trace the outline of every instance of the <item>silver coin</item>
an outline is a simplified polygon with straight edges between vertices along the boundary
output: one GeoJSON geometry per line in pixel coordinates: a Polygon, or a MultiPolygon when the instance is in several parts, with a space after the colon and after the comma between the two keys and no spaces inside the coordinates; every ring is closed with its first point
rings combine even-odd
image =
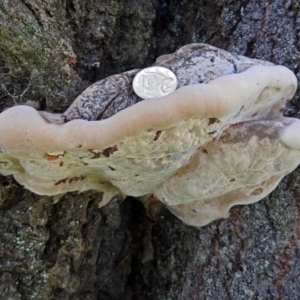
{"type": "Polygon", "coordinates": [[[146,68],[141,71],[134,77],[133,84],[133,88],[136,94],[140,97],[144,99],[156,98],[168,95],[176,89],[177,85],[177,80],[175,75],[172,71],[168,69],[163,67],[154,66],[152,67],[146,68]]]}

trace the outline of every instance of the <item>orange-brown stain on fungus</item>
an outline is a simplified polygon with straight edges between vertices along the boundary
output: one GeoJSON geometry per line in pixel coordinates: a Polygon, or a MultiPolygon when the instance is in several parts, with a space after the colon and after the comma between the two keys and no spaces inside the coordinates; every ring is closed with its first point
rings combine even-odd
{"type": "Polygon", "coordinates": [[[163,131],[159,130],[156,132],[156,134],[153,140],[155,141],[158,140],[158,139],[160,136],[162,132],[163,131]]]}
{"type": "Polygon", "coordinates": [[[62,179],[56,182],[54,185],[58,185],[62,183],[66,183],[68,179],[69,178],[65,178],[63,179],[62,179]]]}
{"type": "Polygon", "coordinates": [[[94,156],[90,158],[92,159],[95,159],[100,158],[100,153],[94,153],[94,156]]]}
{"type": "Polygon", "coordinates": [[[63,153],[46,153],[46,157],[48,161],[51,161],[56,160],[60,158],[60,156],[64,157],[65,152],[61,152],[63,153]]]}
{"type": "Polygon", "coordinates": [[[108,157],[114,153],[114,152],[118,151],[117,145],[113,145],[115,146],[109,147],[107,148],[102,151],[102,154],[107,157],[108,157]]]}
{"type": "Polygon", "coordinates": [[[209,118],[208,125],[212,125],[216,123],[220,123],[220,120],[216,118],[209,118]]]}
{"type": "Polygon", "coordinates": [[[83,180],[87,177],[82,175],[80,176],[76,176],[69,178],[68,182],[71,183],[76,181],[83,180]]]}
{"type": "Polygon", "coordinates": [[[100,154],[102,154],[98,151],[93,149],[88,149],[86,150],[94,155],[95,156],[91,157],[91,159],[95,159],[100,158],[100,154]]]}
{"type": "Polygon", "coordinates": [[[87,177],[82,175],[80,176],[76,176],[69,178],[65,178],[58,181],[54,184],[56,186],[63,183],[71,183],[75,181],[83,180],[87,177]]]}

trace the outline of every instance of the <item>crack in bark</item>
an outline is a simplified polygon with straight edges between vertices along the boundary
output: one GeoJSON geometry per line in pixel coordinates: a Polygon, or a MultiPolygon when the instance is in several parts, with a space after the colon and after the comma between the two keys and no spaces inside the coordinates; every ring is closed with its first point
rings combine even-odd
{"type": "Polygon", "coordinates": [[[31,13],[37,22],[39,26],[43,29],[44,29],[43,23],[41,19],[38,15],[36,11],[34,9],[30,2],[29,2],[26,0],[21,0],[21,1],[31,13]]]}

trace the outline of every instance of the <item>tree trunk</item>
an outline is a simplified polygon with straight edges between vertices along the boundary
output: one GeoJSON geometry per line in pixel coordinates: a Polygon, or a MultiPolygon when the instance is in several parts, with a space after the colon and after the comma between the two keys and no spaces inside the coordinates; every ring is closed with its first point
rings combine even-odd
{"type": "MultiPolygon", "coordinates": [[[[155,220],[149,219],[142,204],[134,198],[128,198],[124,201],[116,198],[100,210],[97,206],[102,194],[90,192],[67,194],[54,204],[52,197],[38,196],[25,190],[10,177],[0,177],[0,299],[12,300],[42,299],[126,299],[299,299],[300,291],[300,201],[299,169],[285,178],[274,192],[259,203],[232,208],[229,219],[217,221],[200,229],[188,227],[164,209],[155,220]]],[[[300,78],[300,5],[298,0],[130,0],[95,0],[91,1],[79,0],[0,0],[0,110],[31,100],[38,103],[40,109],[56,112],[64,111],[81,91],[95,81],[123,71],[150,66],[157,56],[171,52],[188,43],[202,42],[239,54],[262,59],[287,66],[300,78]]],[[[285,114],[296,116],[300,103],[298,92],[285,114]]]]}

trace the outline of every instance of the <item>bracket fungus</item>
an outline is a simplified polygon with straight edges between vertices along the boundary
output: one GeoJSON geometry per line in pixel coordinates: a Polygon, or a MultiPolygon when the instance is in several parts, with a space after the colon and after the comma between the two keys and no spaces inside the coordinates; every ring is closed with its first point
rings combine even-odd
{"type": "Polygon", "coordinates": [[[232,205],[253,203],[261,199],[273,190],[285,175],[295,169],[300,162],[299,120],[282,116],[283,106],[293,97],[298,83],[293,73],[283,66],[275,66],[271,63],[235,55],[204,44],[190,44],[172,54],[159,57],[154,64],[170,68],[176,75],[179,83],[176,91],[162,98],[141,100],[132,91],[131,83],[136,70],[113,76],[94,84],[81,94],[66,112],[60,115],[39,112],[28,106],[17,106],[0,113],[0,174],[11,175],[26,188],[38,194],[47,195],[56,195],[72,191],[98,190],[104,192],[103,206],[113,195],[120,194],[159,200],[172,212],[188,225],[203,226],[216,219],[226,217],[232,205]]]}

